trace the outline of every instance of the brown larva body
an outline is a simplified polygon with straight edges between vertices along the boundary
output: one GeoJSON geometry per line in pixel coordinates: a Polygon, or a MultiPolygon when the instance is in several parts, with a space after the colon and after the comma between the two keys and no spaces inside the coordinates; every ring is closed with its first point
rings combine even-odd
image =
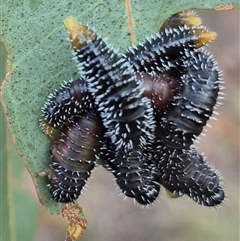
{"type": "Polygon", "coordinates": [[[52,170],[48,176],[50,181],[49,188],[52,195],[53,199],[59,202],[70,202],[76,200],[79,196],[83,187],[86,183],[96,162],[96,156],[98,155],[102,142],[104,130],[101,124],[100,116],[95,112],[88,112],[80,118],[74,120],[69,125],[60,135],[59,139],[53,142],[51,148],[52,170]]]}
{"type": "Polygon", "coordinates": [[[179,87],[180,83],[177,79],[166,74],[159,73],[159,74],[152,75],[148,73],[140,72],[142,73],[137,73],[136,76],[137,80],[138,80],[142,81],[144,89],[145,89],[144,94],[144,96],[150,99],[151,99],[153,107],[155,112],[162,112],[171,102],[174,96],[178,93],[180,88],[179,87]]]}

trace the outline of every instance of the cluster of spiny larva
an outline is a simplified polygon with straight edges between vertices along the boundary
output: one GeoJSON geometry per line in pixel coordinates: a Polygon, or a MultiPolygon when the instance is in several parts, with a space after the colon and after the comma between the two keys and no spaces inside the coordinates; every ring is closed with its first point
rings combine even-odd
{"type": "Polygon", "coordinates": [[[201,20],[192,12],[184,12],[175,14],[165,21],[161,28],[159,33],[148,38],[137,46],[129,48],[124,55],[119,55],[89,28],[80,24],[74,19],[70,17],[65,20],[65,24],[68,29],[75,59],[78,64],[78,68],[83,78],[66,83],[57,91],[50,95],[42,110],[41,126],[46,135],[52,139],[51,152],[52,165],[48,175],[50,191],[54,200],[61,202],[72,202],[78,198],[99,157],[105,162],[105,168],[112,172],[121,191],[128,197],[134,198],[139,204],[146,205],[154,202],[158,196],[161,185],[175,195],[185,194],[198,203],[208,206],[214,206],[220,204],[224,198],[224,193],[220,185],[219,175],[207,164],[204,157],[196,152],[193,142],[202,131],[213,112],[218,97],[220,80],[219,71],[213,58],[203,50],[203,46],[215,38],[215,33],[209,31],[201,25],[201,20]]]}

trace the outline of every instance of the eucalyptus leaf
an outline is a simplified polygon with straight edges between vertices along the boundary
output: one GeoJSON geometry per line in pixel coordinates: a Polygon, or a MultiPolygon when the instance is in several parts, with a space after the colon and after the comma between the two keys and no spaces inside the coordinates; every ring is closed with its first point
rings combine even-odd
{"type": "MultiPolygon", "coordinates": [[[[61,81],[77,77],[77,67],[72,59],[70,43],[67,41],[68,35],[62,21],[68,16],[72,16],[80,22],[89,26],[101,37],[107,37],[109,43],[122,52],[130,45],[143,40],[145,36],[156,33],[164,20],[173,13],[186,9],[193,8],[212,9],[221,4],[225,4],[225,1],[219,0],[200,1],[196,0],[169,1],[153,0],[131,0],[86,1],[80,0],[76,1],[18,0],[13,1],[7,0],[1,2],[0,7],[2,13],[0,17],[1,21],[1,38],[5,43],[10,55],[9,73],[2,86],[1,98],[7,120],[12,136],[26,166],[32,177],[41,202],[51,213],[58,214],[62,205],[52,200],[47,187],[47,179],[37,175],[49,167],[50,159],[49,149],[50,141],[41,131],[39,127],[39,120],[42,107],[48,94],[60,86],[61,81]]],[[[239,5],[239,1],[235,0],[230,2],[235,6],[239,5]]]]}

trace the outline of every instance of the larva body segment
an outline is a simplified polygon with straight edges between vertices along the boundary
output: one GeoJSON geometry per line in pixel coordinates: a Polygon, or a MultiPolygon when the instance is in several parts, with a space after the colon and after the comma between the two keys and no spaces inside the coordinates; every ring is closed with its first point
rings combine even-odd
{"type": "Polygon", "coordinates": [[[195,148],[193,146],[189,149],[177,149],[173,150],[166,148],[162,147],[163,153],[159,155],[159,176],[161,185],[165,187],[169,191],[173,193],[177,193],[179,195],[183,194],[188,195],[192,199],[199,204],[206,206],[215,206],[221,203],[225,196],[224,192],[220,185],[220,180],[219,176],[215,170],[208,165],[204,157],[196,152],[195,148]]]}
{"type": "Polygon", "coordinates": [[[47,100],[42,108],[42,115],[40,121],[40,125],[42,129],[47,135],[51,137],[55,129],[60,129],[65,126],[69,124],[73,118],[80,115],[88,110],[93,108],[94,103],[92,98],[86,87],[86,85],[82,79],[76,79],[78,80],[70,81],[65,83],[57,90],[52,94],[48,96],[47,100]]]}
{"type": "Polygon", "coordinates": [[[107,165],[105,166],[115,177],[118,185],[122,191],[126,196],[134,198],[139,204],[143,205],[147,205],[155,201],[158,196],[160,190],[160,186],[156,170],[156,167],[146,147],[145,152],[142,149],[131,151],[127,154],[121,150],[119,150],[119,154],[125,162],[119,162],[120,158],[116,159],[112,158],[109,150],[112,150],[111,145],[107,144],[108,154],[109,159],[106,159],[107,165]],[[141,155],[145,161],[145,162],[138,160],[141,155]],[[136,160],[139,162],[137,164],[136,160]]]}
{"type": "Polygon", "coordinates": [[[178,94],[174,96],[172,101],[167,110],[166,110],[160,115],[156,114],[156,119],[159,124],[157,127],[157,138],[164,140],[165,145],[174,148],[187,148],[192,144],[194,140],[202,131],[207,122],[211,116],[218,97],[220,79],[219,75],[219,71],[212,57],[208,54],[198,51],[190,52],[183,62],[184,66],[184,71],[181,75],[180,90],[178,94]]]}
{"type": "Polygon", "coordinates": [[[193,128],[197,135],[202,132],[202,128],[206,123],[212,115],[213,109],[217,101],[218,96],[220,79],[219,75],[219,70],[215,63],[214,59],[208,54],[202,52],[198,52],[194,51],[196,52],[191,52],[189,57],[184,62],[186,73],[183,75],[181,77],[182,82],[185,87],[184,92],[182,99],[181,110],[181,116],[184,120],[180,121],[182,122],[181,129],[186,123],[186,128],[183,130],[189,131],[193,128]],[[187,120],[191,121],[189,124],[187,120]],[[191,124],[194,123],[195,125],[191,124]]]}
{"type": "Polygon", "coordinates": [[[155,74],[151,74],[142,72],[136,74],[137,80],[141,81],[145,89],[144,92],[144,96],[150,99],[152,103],[154,109],[155,115],[159,112],[161,115],[163,112],[168,106],[172,101],[175,95],[177,95],[180,90],[180,81],[175,78],[170,76],[166,73],[166,74],[161,73],[155,74]]]}
{"type": "MultiPolygon", "coordinates": [[[[202,47],[214,39],[215,39],[216,35],[214,32],[211,32],[202,27],[189,27],[186,25],[173,28],[166,28],[159,33],[148,38],[137,46],[133,47],[130,47],[124,56],[126,57],[133,66],[135,71],[139,72],[156,73],[163,73],[176,68],[176,63],[181,62],[181,58],[184,57],[185,49],[191,50],[202,47]]],[[[178,67],[180,66],[178,63],[178,67]]]]}
{"type": "MultiPolygon", "coordinates": [[[[144,157],[147,162],[136,164],[135,156],[134,152],[129,153],[127,161],[119,165],[119,162],[116,162],[115,155],[115,148],[113,144],[109,138],[105,138],[104,143],[100,151],[100,159],[104,160],[103,165],[107,170],[111,172],[114,176],[118,185],[124,194],[128,197],[134,198],[139,204],[143,205],[147,205],[155,201],[158,196],[160,189],[159,177],[156,171],[156,164],[152,161],[154,160],[150,154],[147,147],[145,153],[143,153],[143,150],[139,150],[144,157]]],[[[122,158],[124,159],[126,154],[122,152],[122,158]]]]}
{"type": "Polygon", "coordinates": [[[104,131],[99,115],[95,112],[90,111],[81,117],[71,121],[66,129],[61,132],[59,139],[54,141],[51,146],[51,158],[52,162],[51,167],[52,168],[49,174],[49,188],[53,199],[59,202],[72,202],[78,198],[82,189],[86,183],[96,162],[96,157],[99,153],[100,148],[101,148],[104,131]]]}
{"type": "MultiPolygon", "coordinates": [[[[86,80],[88,89],[91,93],[93,97],[98,110],[102,118],[103,124],[106,129],[106,136],[110,138],[115,148],[115,153],[114,164],[118,170],[117,182],[120,188],[125,195],[135,198],[140,193],[145,197],[141,198],[147,203],[151,203],[151,199],[152,192],[147,192],[151,183],[151,173],[148,173],[149,179],[148,183],[141,182],[145,179],[141,176],[148,170],[142,170],[142,164],[146,162],[145,157],[141,154],[141,150],[144,150],[147,143],[152,141],[155,128],[153,113],[153,109],[151,105],[151,101],[143,96],[144,89],[142,87],[141,83],[136,80],[133,68],[127,60],[128,59],[119,56],[112,50],[108,48],[105,42],[85,26],[80,25],[76,22],[73,23],[66,24],[70,33],[70,39],[73,26],[78,25],[80,30],[78,37],[80,44],[71,39],[74,43],[74,57],[78,63],[79,70],[86,80]],[[138,167],[137,170],[132,170],[132,166],[138,167]],[[133,171],[137,175],[131,175],[133,171]],[[125,170],[123,173],[121,170],[125,170]]],[[[157,189],[153,196],[159,195],[157,189]]]]}

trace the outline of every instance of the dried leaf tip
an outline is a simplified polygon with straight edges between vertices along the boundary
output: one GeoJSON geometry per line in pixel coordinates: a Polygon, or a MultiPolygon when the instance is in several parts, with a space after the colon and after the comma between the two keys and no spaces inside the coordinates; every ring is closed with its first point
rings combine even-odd
{"type": "Polygon", "coordinates": [[[73,48],[79,50],[96,38],[96,35],[92,30],[85,26],[77,22],[77,20],[70,16],[71,17],[67,17],[64,21],[64,24],[68,30],[69,31],[69,35],[71,42],[73,48]]]}
{"type": "Polygon", "coordinates": [[[83,213],[83,211],[81,207],[76,203],[68,203],[70,204],[66,204],[61,211],[61,216],[66,219],[69,224],[69,225],[66,236],[66,241],[74,241],[81,237],[84,231],[86,230],[87,226],[87,221],[83,213]]]}

